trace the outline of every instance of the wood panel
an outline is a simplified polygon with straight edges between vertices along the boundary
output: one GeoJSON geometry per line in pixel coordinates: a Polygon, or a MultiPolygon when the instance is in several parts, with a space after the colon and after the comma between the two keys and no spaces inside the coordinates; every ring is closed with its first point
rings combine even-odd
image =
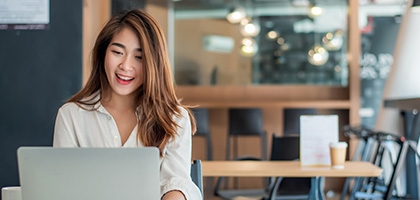
{"type": "MultiPolygon", "coordinates": [[[[359,5],[358,1],[354,0],[349,0],[349,11],[348,15],[349,33],[348,41],[349,47],[348,51],[349,71],[349,99],[350,103],[349,124],[354,125],[358,125],[362,122],[359,114],[360,106],[361,106],[360,99],[361,88],[360,77],[360,66],[359,62],[361,49],[361,35],[358,23],[359,15],[359,5]]],[[[358,142],[355,138],[349,141],[349,152],[350,156],[353,156],[355,150],[358,142]]]]}
{"type": "Polygon", "coordinates": [[[91,52],[93,48],[96,38],[99,32],[109,18],[111,11],[111,7],[110,0],[104,0],[100,1],[96,0],[84,0],[83,3],[83,84],[85,84],[90,74],[91,67],[91,52]]]}
{"type": "Polygon", "coordinates": [[[286,101],[297,101],[342,100],[349,100],[349,88],[341,87],[318,86],[310,85],[277,85],[279,86],[273,85],[236,85],[234,86],[178,86],[176,90],[178,97],[183,99],[186,102],[213,102],[216,104],[219,102],[227,102],[236,101],[245,102],[258,102],[265,101],[263,102],[286,101]]]}

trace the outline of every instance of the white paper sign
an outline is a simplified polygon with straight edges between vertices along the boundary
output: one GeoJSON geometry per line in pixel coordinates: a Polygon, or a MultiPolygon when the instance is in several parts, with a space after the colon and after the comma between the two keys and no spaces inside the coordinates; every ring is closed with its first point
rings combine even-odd
{"type": "Polygon", "coordinates": [[[330,165],[330,157],[329,142],[337,142],[339,137],[339,121],[337,115],[301,115],[300,118],[300,160],[302,166],[326,165],[330,165]]]}
{"type": "Polygon", "coordinates": [[[47,29],[50,19],[50,0],[0,0],[0,30],[8,29],[19,30],[47,29]]]}

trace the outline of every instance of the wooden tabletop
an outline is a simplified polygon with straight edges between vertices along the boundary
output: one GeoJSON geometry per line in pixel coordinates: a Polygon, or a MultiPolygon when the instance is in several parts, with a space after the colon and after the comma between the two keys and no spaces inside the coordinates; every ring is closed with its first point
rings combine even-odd
{"type": "Polygon", "coordinates": [[[307,166],[302,167],[299,161],[202,161],[202,173],[204,177],[219,176],[250,177],[268,177],[272,176],[295,177],[314,177],[318,176],[327,177],[377,177],[382,173],[382,169],[368,162],[350,161],[346,161],[344,169],[333,169],[328,166],[311,167],[307,166]]]}

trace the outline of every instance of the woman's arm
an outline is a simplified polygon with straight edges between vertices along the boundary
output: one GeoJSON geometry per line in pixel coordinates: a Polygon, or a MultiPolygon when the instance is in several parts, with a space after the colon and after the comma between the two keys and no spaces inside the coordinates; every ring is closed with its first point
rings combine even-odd
{"type": "Polygon", "coordinates": [[[177,131],[177,136],[170,141],[168,143],[164,150],[161,167],[161,191],[164,196],[165,200],[169,199],[169,195],[181,193],[186,200],[198,200],[203,199],[200,191],[192,180],[190,175],[191,163],[192,139],[191,126],[190,119],[186,110],[181,107],[181,112],[182,116],[176,119],[176,123],[180,126],[177,131]]]}
{"type": "Polygon", "coordinates": [[[162,198],[162,200],[186,200],[186,199],[182,192],[181,191],[173,190],[165,194],[162,198]]]}
{"type": "Polygon", "coordinates": [[[78,108],[74,108],[78,106],[72,103],[68,103],[64,105],[63,105],[58,111],[55,122],[54,131],[53,146],[56,147],[77,147],[78,145],[77,139],[74,132],[72,128],[73,124],[71,116],[72,110],[78,108]]]}

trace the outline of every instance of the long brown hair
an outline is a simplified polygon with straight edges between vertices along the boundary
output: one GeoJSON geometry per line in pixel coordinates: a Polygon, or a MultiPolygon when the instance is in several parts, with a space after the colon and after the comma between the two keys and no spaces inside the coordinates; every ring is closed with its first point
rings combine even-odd
{"type": "Polygon", "coordinates": [[[110,88],[106,75],[104,67],[104,62],[106,50],[114,35],[124,28],[129,28],[135,32],[140,42],[142,53],[145,78],[144,83],[138,88],[135,102],[137,106],[138,122],[138,134],[137,138],[146,146],[157,146],[160,150],[161,154],[167,142],[177,134],[176,130],[180,126],[173,121],[173,117],[181,117],[181,112],[180,107],[186,109],[191,120],[192,133],[196,131],[195,120],[187,106],[181,105],[180,101],[176,97],[165,37],[159,24],[152,16],[141,10],[136,9],[119,13],[113,16],[107,23],[98,35],[93,49],[92,58],[92,67],[90,76],[85,86],[76,94],[67,101],[74,102],[79,105],[94,105],[100,101],[102,97],[110,88]]]}

